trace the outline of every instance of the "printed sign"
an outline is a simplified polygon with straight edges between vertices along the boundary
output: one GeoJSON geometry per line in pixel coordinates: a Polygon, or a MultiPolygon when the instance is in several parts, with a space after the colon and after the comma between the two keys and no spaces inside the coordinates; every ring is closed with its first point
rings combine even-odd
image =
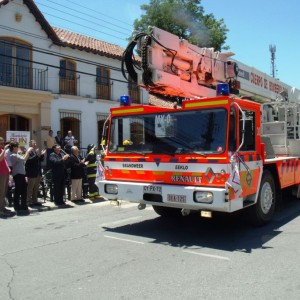
{"type": "Polygon", "coordinates": [[[30,132],[28,131],[7,131],[6,134],[6,140],[12,142],[18,142],[20,147],[25,147],[26,149],[29,147],[30,137],[30,132]]]}

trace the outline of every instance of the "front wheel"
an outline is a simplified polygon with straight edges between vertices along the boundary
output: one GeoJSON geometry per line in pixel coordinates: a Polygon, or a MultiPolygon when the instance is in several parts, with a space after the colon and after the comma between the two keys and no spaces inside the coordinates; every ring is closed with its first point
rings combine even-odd
{"type": "Polygon", "coordinates": [[[276,192],[274,180],[272,174],[267,170],[263,172],[263,173],[258,196],[257,203],[252,207],[251,216],[251,220],[254,225],[260,226],[270,222],[274,214],[275,206],[276,192]]]}

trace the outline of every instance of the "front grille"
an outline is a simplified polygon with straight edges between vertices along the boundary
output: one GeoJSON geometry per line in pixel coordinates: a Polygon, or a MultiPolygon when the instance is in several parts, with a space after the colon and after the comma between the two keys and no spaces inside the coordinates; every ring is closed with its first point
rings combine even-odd
{"type": "Polygon", "coordinates": [[[156,202],[163,202],[162,195],[154,194],[147,193],[143,194],[143,200],[147,201],[156,202]]]}

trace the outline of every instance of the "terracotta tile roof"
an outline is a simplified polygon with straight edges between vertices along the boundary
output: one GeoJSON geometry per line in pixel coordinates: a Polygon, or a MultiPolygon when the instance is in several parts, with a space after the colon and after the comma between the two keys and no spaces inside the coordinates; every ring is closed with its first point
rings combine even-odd
{"type": "MultiPolygon", "coordinates": [[[[62,29],[50,26],[50,25],[36,5],[33,0],[23,0],[24,4],[28,7],[30,11],[34,16],[37,22],[39,22],[41,26],[48,36],[53,42],[55,44],[66,47],[69,47],[80,50],[90,52],[112,58],[121,59],[124,49],[119,46],[83,35],[72,32],[62,29]]],[[[8,4],[11,0],[0,0],[0,6],[8,4]]]]}
{"type": "Polygon", "coordinates": [[[117,45],[106,42],[90,37],[69,31],[55,27],[52,27],[58,37],[62,43],[63,46],[65,46],[77,49],[84,51],[90,52],[101,55],[114,58],[121,59],[122,55],[123,55],[124,49],[117,45]]]}

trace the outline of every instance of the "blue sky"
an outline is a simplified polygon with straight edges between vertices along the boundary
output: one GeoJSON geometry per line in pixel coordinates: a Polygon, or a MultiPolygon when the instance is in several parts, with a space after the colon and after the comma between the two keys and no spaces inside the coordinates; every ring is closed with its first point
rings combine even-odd
{"type": "MultiPolygon", "coordinates": [[[[249,1],[233,0],[202,0],[201,3],[206,13],[212,13],[218,20],[223,18],[226,25],[229,30],[226,43],[235,54],[234,58],[267,74],[271,75],[271,55],[269,49],[271,44],[276,46],[275,61],[277,76],[282,82],[300,89],[300,62],[298,56],[300,45],[300,27],[299,23],[300,5],[300,0],[253,0],[249,1]]],[[[51,25],[66,29],[125,47],[127,43],[126,38],[131,34],[133,21],[141,15],[140,5],[147,4],[148,0],[71,0],[34,0],[37,5],[51,25]]]]}

